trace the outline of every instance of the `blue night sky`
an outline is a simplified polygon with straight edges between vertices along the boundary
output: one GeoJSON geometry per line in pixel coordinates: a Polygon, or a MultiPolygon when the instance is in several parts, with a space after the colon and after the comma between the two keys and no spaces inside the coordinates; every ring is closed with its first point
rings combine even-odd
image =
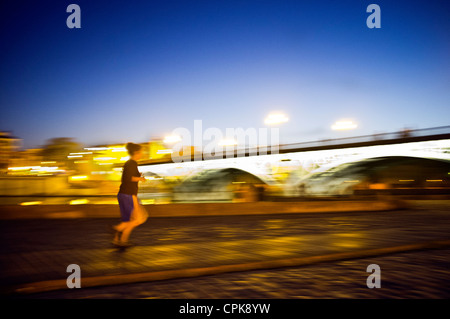
{"type": "Polygon", "coordinates": [[[203,119],[203,127],[234,128],[264,127],[264,117],[273,110],[283,110],[291,120],[281,127],[282,142],[291,142],[340,137],[343,133],[330,130],[331,124],[342,118],[353,118],[360,126],[350,134],[358,135],[395,131],[405,127],[420,128],[450,125],[450,1],[414,1],[347,0],[333,1],[106,1],[3,1],[0,5],[1,62],[0,83],[0,130],[11,130],[14,135],[24,139],[24,147],[36,147],[53,137],[72,137],[86,145],[126,141],[143,142],[152,137],[167,135],[177,127],[192,128],[194,119],[203,119]],[[66,25],[66,6],[76,2],[81,8],[81,29],[69,29],[66,25]],[[381,6],[381,29],[369,29],[366,25],[366,8],[371,2],[381,6]]]}

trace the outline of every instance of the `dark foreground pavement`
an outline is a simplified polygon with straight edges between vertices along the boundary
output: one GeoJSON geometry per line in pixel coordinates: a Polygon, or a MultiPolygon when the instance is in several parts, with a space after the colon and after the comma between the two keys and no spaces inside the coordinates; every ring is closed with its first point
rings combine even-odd
{"type": "MultiPolygon", "coordinates": [[[[358,213],[307,214],[154,218],[138,228],[132,236],[136,246],[124,251],[115,250],[110,243],[109,227],[116,221],[111,219],[35,220],[19,220],[1,221],[0,278],[3,287],[40,281],[67,278],[66,268],[70,264],[79,264],[82,277],[125,274],[224,265],[296,257],[304,257],[409,244],[423,241],[449,239],[450,217],[448,206],[422,205],[419,209],[386,212],[358,213]]],[[[35,298],[40,297],[87,298],[91,297],[110,298],[263,298],[324,297],[328,298],[353,297],[416,297],[449,298],[449,249],[399,254],[285,269],[263,270],[157,282],[50,292],[27,296],[35,298]],[[380,264],[382,274],[382,289],[370,289],[366,288],[367,266],[372,263],[380,264]]]]}
{"type": "Polygon", "coordinates": [[[133,298],[195,299],[211,298],[226,299],[284,299],[299,298],[303,299],[338,298],[419,298],[423,299],[450,298],[450,250],[427,251],[406,253],[332,263],[326,263],[309,266],[225,274],[186,279],[178,279],[159,282],[152,282],[92,288],[69,289],[24,296],[23,298],[37,298],[41,299],[68,298],[84,299],[89,298],[116,298],[127,299],[133,298]],[[366,284],[367,276],[371,274],[366,272],[367,266],[371,264],[379,264],[381,271],[381,288],[369,289],[366,284]]]}

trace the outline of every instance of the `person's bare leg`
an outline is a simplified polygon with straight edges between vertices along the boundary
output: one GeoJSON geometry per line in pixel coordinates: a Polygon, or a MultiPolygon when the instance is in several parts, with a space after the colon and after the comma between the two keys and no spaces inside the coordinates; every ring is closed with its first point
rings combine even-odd
{"type": "Polygon", "coordinates": [[[116,231],[121,232],[126,228],[129,222],[122,222],[119,224],[112,227],[116,230],[116,231]]]}
{"type": "Polygon", "coordinates": [[[124,229],[128,226],[129,222],[121,222],[120,224],[113,226],[113,228],[115,231],[113,242],[115,244],[120,243],[121,235],[124,229]]]}
{"type": "Polygon", "coordinates": [[[136,208],[140,208],[139,203],[136,195],[132,195],[134,209],[133,210],[131,218],[131,221],[126,223],[126,224],[121,231],[120,242],[121,244],[125,244],[128,243],[129,237],[134,228],[138,226],[140,223],[133,217],[136,212],[136,208]]]}
{"type": "Polygon", "coordinates": [[[122,232],[122,234],[120,238],[120,242],[123,243],[127,243],[130,235],[132,231],[138,225],[137,223],[132,221],[133,222],[129,222],[127,226],[122,232]]]}

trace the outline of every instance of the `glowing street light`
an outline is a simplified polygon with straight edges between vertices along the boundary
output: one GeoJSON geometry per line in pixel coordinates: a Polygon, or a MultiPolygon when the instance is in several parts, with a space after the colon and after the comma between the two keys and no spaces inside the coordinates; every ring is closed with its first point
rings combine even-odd
{"type": "Polygon", "coordinates": [[[176,143],[181,141],[181,137],[177,135],[169,135],[164,138],[163,142],[167,144],[171,144],[176,143]]]}
{"type": "Polygon", "coordinates": [[[237,145],[237,141],[233,139],[225,139],[221,140],[218,144],[218,145],[223,147],[226,146],[233,146],[237,145]]]}
{"type": "Polygon", "coordinates": [[[264,123],[267,125],[272,125],[281,124],[287,122],[288,122],[289,119],[285,114],[281,113],[271,113],[265,118],[264,123]]]}
{"type": "Polygon", "coordinates": [[[331,127],[332,130],[349,130],[354,129],[358,127],[357,124],[350,120],[342,120],[340,121],[336,121],[331,127]]]}

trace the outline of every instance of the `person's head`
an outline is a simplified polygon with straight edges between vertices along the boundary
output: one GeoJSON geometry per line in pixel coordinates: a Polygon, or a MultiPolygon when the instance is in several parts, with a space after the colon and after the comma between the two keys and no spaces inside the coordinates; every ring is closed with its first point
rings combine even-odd
{"type": "Polygon", "coordinates": [[[128,151],[130,158],[136,161],[140,159],[142,157],[141,146],[142,145],[131,143],[127,143],[126,148],[128,151]]]}

